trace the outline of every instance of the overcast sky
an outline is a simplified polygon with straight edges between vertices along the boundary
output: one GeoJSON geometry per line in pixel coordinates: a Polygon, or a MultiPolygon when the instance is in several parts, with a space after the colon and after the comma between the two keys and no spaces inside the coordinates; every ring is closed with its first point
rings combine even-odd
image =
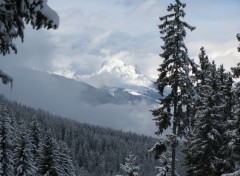
{"type": "MultiPolygon", "coordinates": [[[[166,8],[169,3],[174,1],[166,0],[68,0],[49,0],[48,3],[60,15],[60,25],[58,30],[43,30],[35,31],[28,27],[25,33],[25,40],[23,44],[17,41],[18,51],[18,55],[12,54],[0,60],[1,65],[8,63],[22,65],[37,69],[56,73],[71,77],[74,75],[87,75],[99,70],[104,60],[115,58],[123,61],[127,64],[138,65],[143,73],[153,78],[157,76],[156,69],[161,62],[159,55],[161,51],[160,47],[162,43],[157,25],[161,24],[158,17],[166,14],[166,8]]],[[[230,68],[240,61],[240,56],[236,49],[238,45],[236,38],[236,34],[240,31],[240,0],[204,0],[198,1],[188,0],[184,0],[187,4],[185,21],[198,28],[196,30],[187,34],[186,43],[189,50],[189,56],[197,61],[200,46],[204,46],[210,59],[215,59],[217,64],[224,64],[226,68],[230,68]]]]}

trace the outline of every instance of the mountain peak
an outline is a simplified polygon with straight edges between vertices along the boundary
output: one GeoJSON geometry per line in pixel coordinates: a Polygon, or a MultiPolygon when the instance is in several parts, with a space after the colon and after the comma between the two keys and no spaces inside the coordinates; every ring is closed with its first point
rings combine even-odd
{"type": "Polygon", "coordinates": [[[111,60],[107,60],[103,62],[101,70],[100,69],[99,73],[106,72],[112,73],[122,77],[136,77],[141,74],[137,65],[133,66],[131,65],[127,65],[122,61],[117,59],[113,59],[111,60]]]}
{"type": "Polygon", "coordinates": [[[100,70],[93,74],[88,76],[80,77],[80,80],[84,81],[94,86],[99,87],[107,86],[112,87],[135,87],[133,86],[149,87],[153,84],[152,83],[149,78],[145,75],[141,73],[140,69],[136,64],[135,66],[131,65],[126,65],[122,60],[116,59],[111,59],[103,62],[102,66],[100,70]]]}

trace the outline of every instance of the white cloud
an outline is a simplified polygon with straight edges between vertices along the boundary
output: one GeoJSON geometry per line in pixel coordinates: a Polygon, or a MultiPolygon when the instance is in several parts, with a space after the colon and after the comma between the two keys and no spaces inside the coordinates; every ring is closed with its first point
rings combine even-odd
{"type": "Polygon", "coordinates": [[[216,64],[219,65],[224,64],[224,67],[228,70],[230,70],[230,68],[236,65],[240,60],[240,55],[237,51],[236,45],[237,47],[237,41],[230,40],[230,41],[220,44],[218,43],[220,42],[215,42],[200,40],[201,41],[194,42],[194,41],[189,43],[190,56],[193,58],[195,58],[195,61],[198,62],[198,54],[200,51],[200,47],[203,46],[205,47],[206,53],[209,57],[209,60],[215,60],[216,64]]]}

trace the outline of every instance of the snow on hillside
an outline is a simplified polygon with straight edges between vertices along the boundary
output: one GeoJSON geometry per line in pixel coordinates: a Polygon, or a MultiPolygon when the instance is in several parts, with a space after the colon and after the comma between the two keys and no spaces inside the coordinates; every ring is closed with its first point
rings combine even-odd
{"type": "Polygon", "coordinates": [[[14,79],[12,91],[10,85],[4,85],[0,87],[1,94],[5,95],[8,99],[16,101],[32,107],[44,109],[56,115],[64,116],[70,118],[83,122],[101,126],[111,127],[115,129],[121,129],[124,131],[134,131],[142,134],[153,135],[154,133],[154,125],[151,114],[149,110],[152,109],[152,103],[156,102],[156,97],[154,92],[148,94],[136,95],[137,93],[130,90],[131,93],[125,89],[121,88],[109,89],[108,87],[98,88],[93,87],[83,82],[34,70],[12,66],[4,69],[5,70],[9,70],[8,72],[14,79]]]}

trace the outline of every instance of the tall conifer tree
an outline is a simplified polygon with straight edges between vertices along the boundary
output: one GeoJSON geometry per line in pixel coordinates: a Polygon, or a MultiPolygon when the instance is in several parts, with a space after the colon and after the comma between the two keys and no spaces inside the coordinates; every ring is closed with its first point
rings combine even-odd
{"type": "Polygon", "coordinates": [[[189,24],[182,20],[185,16],[184,7],[185,9],[186,4],[180,2],[180,0],[176,0],[174,4],[170,4],[167,9],[170,14],[159,18],[163,22],[159,26],[160,32],[162,35],[161,37],[164,42],[163,47],[162,45],[163,53],[159,55],[164,59],[158,70],[160,72],[159,77],[155,83],[160,94],[163,96],[164,90],[165,88],[170,87],[171,89],[170,93],[163,98],[160,102],[160,107],[152,111],[153,116],[155,116],[156,125],[158,126],[158,130],[155,134],[161,134],[165,130],[170,127],[172,128],[171,137],[170,135],[171,145],[172,160],[171,167],[171,175],[175,176],[175,166],[177,141],[177,137],[182,137],[185,133],[186,126],[189,124],[189,121],[187,113],[188,105],[193,97],[195,93],[192,82],[191,78],[189,75],[192,70],[195,71],[196,67],[194,61],[189,58],[188,53],[187,47],[184,43],[184,39],[186,36],[186,29],[194,30],[196,28],[189,25],[189,24]]]}
{"type": "Polygon", "coordinates": [[[64,171],[64,175],[69,176],[75,176],[76,174],[75,175],[75,170],[72,159],[70,156],[70,152],[66,144],[66,143],[61,141],[60,144],[60,148],[59,152],[60,151],[59,155],[60,167],[62,167],[64,171]]]}
{"type": "Polygon", "coordinates": [[[36,164],[34,160],[34,156],[32,152],[33,146],[30,139],[28,134],[26,130],[26,125],[24,124],[18,126],[19,131],[18,131],[15,142],[14,154],[15,168],[15,175],[18,176],[35,176],[37,172],[37,169],[36,164]]]}
{"type": "MultiPolygon", "coordinates": [[[[230,140],[228,142],[228,146],[231,150],[231,158],[234,163],[234,167],[233,171],[235,171],[231,174],[226,174],[223,176],[236,176],[240,175],[240,82],[237,82],[233,87],[233,100],[234,104],[232,110],[233,115],[233,119],[231,122],[232,128],[227,131],[227,134],[230,140]]],[[[233,76],[236,78],[240,78],[240,64],[239,62],[237,67],[235,67],[231,68],[233,73],[233,76]]],[[[240,42],[240,32],[237,36],[238,41],[240,42]]],[[[240,53],[240,47],[239,45],[238,50],[240,53]]]]}
{"type": "Polygon", "coordinates": [[[231,73],[226,73],[222,64],[218,69],[214,62],[210,63],[203,47],[202,46],[199,56],[200,68],[196,75],[196,89],[200,98],[196,105],[195,103],[196,113],[194,119],[194,130],[187,136],[186,147],[186,163],[188,167],[188,175],[219,175],[233,170],[234,164],[231,155],[231,151],[228,145],[230,139],[227,130],[232,128],[232,124],[228,122],[233,121],[233,115],[232,111],[233,105],[233,96],[232,89],[233,81],[231,73]]]}
{"type": "Polygon", "coordinates": [[[120,166],[122,170],[124,173],[124,175],[129,176],[138,176],[138,172],[137,171],[139,170],[139,166],[135,166],[136,158],[137,157],[132,154],[129,154],[129,156],[130,157],[126,158],[125,164],[121,164],[120,166]]]}
{"type": "Polygon", "coordinates": [[[39,163],[38,170],[39,168],[38,173],[39,175],[50,176],[57,176],[64,175],[64,171],[61,165],[60,164],[60,158],[59,153],[60,155],[59,147],[57,143],[50,133],[50,131],[47,131],[42,145],[40,151],[40,157],[38,163],[39,163]]]}
{"type": "Polygon", "coordinates": [[[31,141],[32,145],[32,151],[34,158],[34,159],[36,162],[36,164],[39,158],[39,152],[42,140],[40,135],[41,131],[41,130],[38,124],[36,117],[34,117],[34,119],[30,125],[30,128],[29,133],[30,131],[29,137],[31,141]]]}
{"type": "Polygon", "coordinates": [[[11,121],[14,119],[11,116],[12,113],[10,111],[6,106],[2,105],[0,105],[0,175],[3,176],[13,176],[14,174],[14,169],[13,164],[14,166],[13,155],[13,129],[11,123],[11,121]]]}

